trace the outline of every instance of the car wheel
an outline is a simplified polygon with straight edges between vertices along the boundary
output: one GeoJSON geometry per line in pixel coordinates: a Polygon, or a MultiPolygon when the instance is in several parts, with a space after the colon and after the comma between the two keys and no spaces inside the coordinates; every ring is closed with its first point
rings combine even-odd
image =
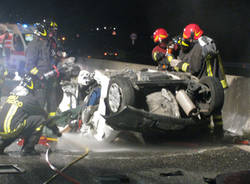
{"type": "Polygon", "coordinates": [[[123,109],[126,106],[135,104],[134,103],[135,97],[134,90],[131,83],[127,78],[118,77],[116,78],[112,78],[110,81],[108,89],[107,100],[106,102],[108,111],[111,114],[116,113],[123,109]]]}
{"type": "MultiPolygon", "coordinates": [[[[211,77],[204,77],[200,79],[200,83],[206,86],[209,90],[203,101],[203,103],[207,103],[204,105],[208,105],[207,107],[207,111],[202,112],[202,114],[206,116],[210,116],[212,114],[217,111],[219,111],[222,109],[224,102],[224,90],[220,82],[217,78],[211,77]]],[[[203,105],[202,102],[198,105],[202,106],[203,105]]]]}

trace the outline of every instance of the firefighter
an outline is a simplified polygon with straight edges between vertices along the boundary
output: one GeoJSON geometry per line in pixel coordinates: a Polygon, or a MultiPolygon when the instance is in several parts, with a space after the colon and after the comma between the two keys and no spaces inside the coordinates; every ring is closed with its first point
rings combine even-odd
{"type": "Polygon", "coordinates": [[[22,155],[35,155],[40,154],[35,150],[35,146],[38,142],[42,132],[43,127],[46,126],[50,128],[53,132],[55,134],[60,138],[61,134],[57,126],[50,120],[48,120],[48,114],[40,105],[37,99],[34,94],[36,88],[36,84],[30,76],[25,76],[21,83],[11,92],[3,106],[3,107],[0,113],[0,154],[4,154],[4,149],[8,146],[18,138],[24,138],[24,143],[21,151],[22,155]]]}
{"type": "Polygon", "coordinates": [[[166,30],[162,28],[157,28],[153,34],[153,41],[158,44],[153,48],[152,53],[152,58],[158,65],[158,69],[163,70],[169,69],[168,68],[169,60],[170,60],[176,57],[176,55],[178,52],[178,45],[174,43],[172,39],[171,40],[166,30]]]}
{"type": "Polygon", "coordinates": [[[165,59],[165,58],[167,51],[168,35],[167,31],[163,28],[157,28],[153,34],[153,42],[158,44],[153,48],[152,53],[152,59],[158,64],[158,68],[163,70],[166,69],[167,69],[167,63],[165,59]]]}
{"type": "MultiPolygon", "coordinates": [[[[204,76],[215,77],[219,79],[223,88],[225,89],[228,87],[223,68],[221,57],[219,53],[213,40],[207,36],[203,35],[203,30],[196,24],[188,24],[184,29],[182,39],[180,45],[181,45],[181,49],[177,59],[170,60],[170,65],[178,71],[189,72],[195,76],[199,78],[204,76]]],[[[221,110],[217,111],[212,117],[214,125],[213,133],[216,137],[221,138],[223,137],[223,123],[222,119],[221,110]]]]}
{"type": "MultiPolygon", "coordinates": [[[[48,111],[50,117],[55,116],[58,105],[57,91],[57,87],[55,84],[55,79],[51,78],[49,80],[45,80],[43,76],[43,74],[57,67],[52,63],[51,56],[50,44],[48,38],[48,29],[45,23],[43,22],[41,23],[36,23],[35,26],[36,27],[34,31],[35,38],[29,43],[26,52],[26,64],[25,69],[27,73],[36,76],[41,80],[43,84],[42,88],[36,91],[36,96],[39,100],[40,103],[42,107],[47,107],[47,113],[48,111]]],[[[58,75],[59,77],[59,71],[58,73],[57,77],[58,75]]]]}
{"type": "Polygon", "coordinates": [[[52,64],[57,65],[60,60],[62,56],[62,50],[63,50],[61,45],[58,40],[57,36],[58,28],[58,24],[56,22],[52,21],[45,21],[46,27],[48,31],[48,39],[50,47],[50,56],[52,60],[52,64]]]}
{"type": "MultiPolygon", "coordinates": [[[[61,45],[58,41],[57,37],[58,25],[55,21],[45,21],[48,32],[48,38],[50,49],[50,60],[53,67],[54,68],[56,68],[59,62],[61,62],[61,60],[63,57],[63,53],[64,53],[61,45]]],[[[59,105],[63,97],[63,92],[62,88],[60,84],[60,77],[51,79],[53,81],[52,83],[54,91],[49,98],[52,100],[56,99],[56,104],[57,104],[53,111],[57,110],[56,109],[59,105]]]]}

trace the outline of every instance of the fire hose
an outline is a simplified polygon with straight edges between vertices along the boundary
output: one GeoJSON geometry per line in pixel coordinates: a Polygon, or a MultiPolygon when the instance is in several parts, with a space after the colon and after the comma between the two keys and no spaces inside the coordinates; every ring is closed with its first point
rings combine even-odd
{"type": "Polygon", "coordinates": [[[89,150],[86,146],[85,152],[77,158],[64,167],[60,170],[58,169],[53,165],[52,164],[49,160],[49,153],[50,147],[48,143],[48,148],[46,152],[45,157],[46,161],[51,169],[56,172],[55,174],[42,184],[47,184],[49,183],[59,175],[63,176],[66,179],[71,182],[75,184],[80,184],[80,182],[69,176],[63,173],[64,171],[74,164],[88,155],[89,151],[89,150]]]}

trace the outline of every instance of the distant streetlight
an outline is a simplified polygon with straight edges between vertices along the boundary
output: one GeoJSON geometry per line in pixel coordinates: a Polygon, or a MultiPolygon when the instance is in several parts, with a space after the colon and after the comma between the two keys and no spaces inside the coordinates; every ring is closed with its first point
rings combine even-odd
{"type": "Polygon", "coordinates": [[[135,43],[136,38],[137,40],[137,34],[136,33],[132,33],[130,36],[130,37],[132,41],[132,45],[136,44],[135,43]]]}

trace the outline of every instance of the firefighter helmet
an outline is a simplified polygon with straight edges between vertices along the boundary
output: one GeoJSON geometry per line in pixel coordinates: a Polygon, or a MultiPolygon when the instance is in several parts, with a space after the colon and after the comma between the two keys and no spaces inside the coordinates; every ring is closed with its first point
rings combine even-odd
{"type": "Polygon", "coordinates": [[[53,31],[57,31],[58,27],[57,23],[53,21],[50,21],[49,26],[49,30],[53,31]]]}
{"type": "Polygon", "coordinates": [[[53,33],[57,32],[58,28],[58,25],[55,21],[51,20],[44,20],[44,22],[49,33],[53,33]]]}
{"type": "Polygon", "coordinates": [[[25,96],[29,94],[29,93],[33,93],[35,89],[34,81],[32,77],[29,75],[25,74],[25,75],[22,79],[18,86],[13,89],[10,93],[10,94],[20,96],[25,96]]]}
{"type": "Polygon", "coordinates": [[[168,38],[168,34],[166,30],[162,28],[158,28],[158,30],[157,28],[153,34],[153,38],[155,43],[160,42],[164,41],[163,40],[168,38]]]}
{"type": "Polygon", "coordinates": [[[190,24],[188,25],[184,28],[183,35],[183,39],[192,39],[197,40],[202,36],[203,32],[203,30],[198,26],[200,25],[194,24],[190,24]]]}
{"type": "Polygon", "coordinates": [[[20,85],[26,88],[31,91],[33,91],[35,88],[34,78],[30,75],[25,74],[25,75],[19,85],[20,85]]]}
{"type": "Polygon", "coordinates": [[[47,29],[45,24],[43,23],[35,23],[34,25],[35,27],[34,34],[40,37],[47,37],[48,33],[47,35],[47,29]]]}

